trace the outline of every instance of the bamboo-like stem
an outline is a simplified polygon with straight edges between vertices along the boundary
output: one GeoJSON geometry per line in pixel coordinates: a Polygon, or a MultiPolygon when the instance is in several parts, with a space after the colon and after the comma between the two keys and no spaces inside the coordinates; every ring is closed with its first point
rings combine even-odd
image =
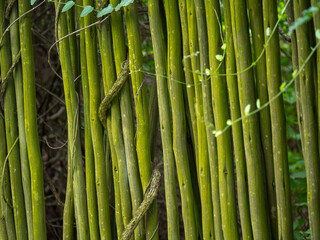
{"type": "MultiPolygon", "coordinates": [[[[18,126],[16,112],[16,106],[14,82],[12,77],[9,77],[4,95],[4,113],[7,151],[13,148],[8,158],[10,178],[11,188],[12,203],[13,209],[16,234],[17,239],[28,239],[27,228],[27,223],[26,218],[24,198],[22,186],[22,178],[20,160],[19,145],[14,145],[14,143],[18,137],[18,126]]],[[[9,35],[5,35],[2,44],[0,53],[1,55],[1,76],[3,82],[11,65],[11,61],[10,40],[9,35]]],[[[1,31],[3,35],[3,33],[7,25],[7,24],[3,15],[4,11],[4,0],[0,5],[0,19],[1,31]]]]}
{"type": "MultiPolygon", "coordinates": [[[[143,73],[140,71],[142,67],[142,58],[140,34],[138,18],[137,3],[135,2],[124,8],[127,29],[129,52],[129,67],[131,72],[132,86],[134,96],[137,121],[137,133],[136,131],[137,139],[136,144],[140,175],[143,191],[145,191],[151,176],[151,156],[149,136],[149,124],[148,107],[146,93],[146,87],[144,83],[143,73]]],[[[157,204],[155,201],[146,215],[147,220],[146,227],[146,238],[149,239],[154,235],[154,240],[158,240],[158,233],[157,229],[158,221],[157,204]]]]}
{"type": "MultiPolygon", "coordinates": [[[[232,124],[233,143],[235,159],[236,169],[238,201],[239,209],[240,220],[242,232],[242,239],[253,239],[251,222],[250,215],[249,201],[247,181],[246,161],[244,148],[242,127],[240,122],[232,124]]],[[[223,6],[225,23],[226,54],[226,77],[228,89],[230,108],[231,116],[231,120],[233,121],[241,117],[240,105],[239,101],[238,90],[237,77],[234,75],[230,75],[236,71],[236,65],[232,31],[230,9],[229,2],[225,0],[223,1],[224,7],[223,6]]]]}
{"type": "MultiPolygon", "coordinates": [[[[312,41],[309,37],[311,27],[308,22],[297,27],[296,31],[299,67],[300,69],[303,63],[305,65],[299,75],[301,104],[301,118],[299,119],[301,123],[302,129],[301,135],[303,136],[303,152],[306,170],[307,182],[308,187],[307,191],[309,222],[311,235],[311,239],[316,239],[320,238],[320,230],[319,226],[320,220],[320,183],[315,179],[319,179],[320,175],[319,162],[318,135],[317,137],[318,131],[314,131],[317,127],[316,117],[314,112],[315,104],[315,91],[314,80],[315,78],[313,70],[314,67],[311,61],[304,63],[305,60],[310,53],[312,41]]],[[[296,20],[302,15],[302,11],[309,7],[307,1],[300,1],[294,0],[294,16],[296,20]]]]}
{"type": "MultiPolygon", "coordinates": [[[[121,126],[120,109],[119,102],[118,98],[115,98],[112,103],[111,108],[111,124],[112,138],[113,139],[109,138],[109,142],[113,142],[115,150],[119,173],[120,198],[121,204],[121,210],[123,222],[125,226],[130,222],[132,215],[130,193],[128,178],[127,165],[121,126]]],[[[113,61],[112,46],[111,31],[110,26],[110,22],[107,20],[98,27],[98,32],[100,47],[102,66],[103,79],[104,83],[105,95],[110,90],[116,78],[116,72],[113,61]]]]}
{"type": "MultiPolygon", "coordinates": [[[[272,139],[273,145],[274,167],[277,204],[278,226],[278,239],[292,239],[293,237],[290,188],[287,150],[286,125],[283,101],[282,97],[278,97],[275,101],[271,102],[270,106],[270,110],[272,129],[272,139]]],[[[280,55],[280,48],[278,31],[276,30],[272,36],[265,36],[265,42],[271,37],[271,39],[266,49],[267,77],[269,98],[273,98],[280,90],[281,80],[280,55]]],[[[278,17],[277,8],[277,1],[273,0],[269,1],[263,0],[264,32],[267,32],[267,28],[274,29],[278,17]]]]}
{"type": "MultiPolygon", "coordinates": [[[[26,214],[26,218],[28,230],[28,239],[30,240],[34,239],[33,236],[33,229],[32,208],[31,189],[30,172],[26,140],[24,120],[23,95],[23,84],[21,63],[19,62],[16,66],[14,72],[14,80],[16,100],[19,137],[20,155],[21,166],[22,176],[22,183],[24,195],[26,214]]],[[[20,50],[19,31],[19,24],[15,23],[10,29],[10,33],[11,49],[12,59],[15,59],[18,54],[20,50]]],[[[18,12],[17,3],[12,6],[10,17],[10,23],[16,20],[18,16],[18,12]]]]}
{"type": "MultiPolygon", "coordinates": [[[[71,160],[67,163],[71,165],[72,186],[73,190],[74,208],[77,230],[77,235],[78,239],[89,239],[88,215],[85,194],[85,187],[84,178],[82,170],[82,158],[80,141],[79,120],[79,105],[75,89],[74,79],[72,67],[72,62],[69,49],[69,40],[65,39],[59,43],[59,51],[63,80],[68,123],[68,156],[71,160]]],[[[67,18],[66,13],[60,13],[58,21],[58,37],[61,38],[68,34],[67,18]]]]}
{"type": "MultiPolygon", "coordinates": [[[[198,176],[199,168],[199,155],[202,150],[206,151],[206,148],[200,149],[199,141],[206,141],[206,138],[200,130],[204,128],[204,122],[200,120],[203,119],[202,93],[201,86],[198,80],[198,74],[197,74],[200,70],[199,50],[198,35],[196,17],[195,8],[193,0],[186,0],[187,8],[187,12],[189,43],[189,47],[193,77],[195,88],[195,106],[197,123],[197,135],[193,137],[197,140],[198,148],[194,150],[195,152],[195,162],[190,162],[192,180],[195,199],[195,202],[193,207],[196,220],[197,230],[198,235],[202,235],[201,212],[201,204],[199,186],[199,174],[198,176]],[[195,168],[191,167],[195,165],[195,168]]],[[[185,71],[189,71],[186,68],[185,71]]],[[[203,143],[202,146],[206,146],[203,143]]],[[[205,152],[202,153],[206,154],[205,152]]],[[[217,215],[220,216],[220,214],[217,215]]]]}
{"type": "MultiPolygon", "coordinates": [[[[70,148],[68,145],[68,158],[67,177],[66,190],[66,194],[64,203],[63,216],[63,240],[73,240],[74,238],[74,199],[73,194],[74,196],[73,189],[73,168],[72,157],[70,153],[70,148]]],[[[61,10],[61,7],[58,3],[55,3],[56,10],[59,6],[61,10]]],[[[72,134],[68,126],[68,135],[72,134]]],[[[57,35],[59,30],[57,29],[56,29],[56,33],[57,35]]],[[[68,136],[68,138],[70,137],[70,140],[72,136],[69,136],[68,136]]]]}
{"type": "MultiPolygon", "coordinates": [[[[318,145],[320,148],[320,51],[318,47],[317,52],[316,62],[317,70],[317,81],[316,79],[317,85],[316,96],[317,102],[317,106],[318,130],[318,145]]],[[[315,33],[319,28],[320,30],[320,16],[319,12],[315,12],[314,14],[313,12],[314,30],[315,33]]],[[[318,2],[319,1],[311,0],[311,5],[313,6],[317,6],[318,2]]],[[[317,42],[319,42],[319,40],[320,39],[316,38],[317,42]]]]}
{"type": "Polygon", "coordinates": [[[6,141],[4,123],[2,116],[0,116],[0,229],[0,235],[1,239],[7,240],[8,239],[15,239],[15,235],[13,219],[13,215],[4,199],[4,198],[7,194],[8,197],[9,189],[5,188],[4,184],[8,184],[9,182],[9,178],[8,169],[2,169],[6,167],[4,164],[5,164],[6,152],[6,141]],[[7,192],[2,190],[7,189],[7,192]]]}
{"type": "MultiPolygon", "coordinates": [[[[98,204],[99,223],[100,231],[100,239],[111,239],[111,234],[110,213],[109,208],[108,185],[106,175],[105,151],[103,143],[103,129],[98,116],[98,109],[101,101],[100,88],[100,82],[99,78],[97,52],[95,28],[87,28],[85,31],[87,66],[89,83],[90,105],[90,118],[92,137],[95,162],[96,184],[98,204]]],[[[84,25],[87,26],[93,22],[93,15],[90,14],[84,17],[84,25]]],[[[82,6],[93,5],[93,0],[84,0],[82,6]]]]}
{"type": "MultiPolygon", "coordinates": [[[[269,106],[260,110],[259,115],[261,136],[261,140],[263,149],[265,164],[266,168],[268,193],[269,211],[271,219],[272,233],[274,239],[278,238],[277,219],[277,206],[275,188],[274,163],[273,157],[272,140],[271,124],[270,115],[270,111],[269,106]]],[[[265,32],[263,27],[262,0],[249,0],[248,5],[251,29],[252,29],[252,35],[254,51],[254,57],[256,60],[264,49],[264,38],[265,32]]],[[[266,59],[267,58],[263,57],[257,62],[255,71],[256,77],[256,84],[257,96],[260,101],[260,104],[263,105],[269,101],[267,85],[267,80],[266,59]]]]}
{"type": "MultiPolygon", "coordinates": [[[[84,31],[80,31],[80,52],[81,76],[83,99],[84,123],[85,126],[84,133],[85,148],[84,146],[85,156],[86,185],[87,199],[88,216],[90,235],[90,239],[95,240],[99,239],[98,211],[98,207],[95,182],[95,173],[94,156],[93,151],[91,130],[90,119],[90,107],[89,88],[87,67],[86,58],[85,33],[84,31]]],[[[82,28],[84,25],[84,19],[80,17],[81,10],[80,12],[78,8],[79,27],[82,28]]],[[[82,0],[77,3],[80,5],[84,4],[82,0]]]]}
{"type": "MultiPolygon", "coordinates": [[[[250,206],[250,211],[252,227],[254,239],[270,239],[271,235],[267,204],[265,184],[265,176],[262,150],[260,136],[259,122],[257,115],[253,115],[242,120],[244,144],[247,162],[248,183],[250,206]]],[[[246,11],[246,2],[243,0],[231,0],[230,5],[232,20],[232,24],[234,43],[237,62],[237,71],[239,72],[251,65],[251,56],[250,41],[248,27],[248,23],[246,11]]],[[[250,109],[254,110],[256,105],[254,79],[252,69],[250,69],[238,75],[239,96],[241,111],[241,115],[245,117],[245,108],[250,104],[250,109]]]]}
{"type": "Polygon", "coordinates": [[[191,61],[189,43],[188,20],[187,9],[187,5],[186,0],[179,0],[180,19],[181,23],[182,40],[183,50],[183,57],[184,69],[185,79],[187,86],[186,90],[187,94],[188,104],[189,107],[187,111],[189,111],[190,115],[191,123],[191,133],[194,149],[198,149],[197,136],[197,122],[195,106],[195,92],[194,81],[193,77],[191,61]]]}
{"type": "MultiPolygon", "coordinates": [[[[132,103],[130,91],[129,80],[124,85],[120,93],[120,102],[122,125],[123,134],[127,164],[129,183],[131,191],[132,210],[132,214],[134,214],[140,205],[143,199],[142,188],[139,173],[139,169],[135,144],[134,120],[132,107],[132,103]]],[[[113,48],[116,68],[117,76],[119,76],[122,69],[123,60],[124,62],[127,58],[126,54],[126,50],[124,32],[123,19],[121,11],[117,13],[113,13],[111,16],[111,23],[113,43],[113,48]]],[[[145,238],[145,228],[144,221],[141,221],[137,228],[135,230],[135,239],[139,240],[145,238]]],[[[112,0],[111,2],[115,7],[120,1],[118,0],[112,0]]]]}
{"type": "MultiPolygon", "coordinates": [[[[204,156],[200,149],[199,156],[199,167],[198,172],[200,180],[200,193],[201,197],[202,219],[203,239],[212,239],[216,233],[216,239],[222,239],[222,231],[218,228],[221,226],[217,215],[217,222],[213,223],[213,209],[217,207],[217,211],[221,213],[220,208],[219,194],[220,188],[219,183],[218,162],[216,144],[216,140],[212,132],[214,129],[214,121],[211,97],[211,85],[209,81],[207,81],[207,76],[203,73],[209,68],[208,47],[207,30],[205,14],[205,6],[203,0],[195,0],[195,9],[197,22],[200,54],[200,64],[201,74],[197,76],[199,78],[202,89],[203,113],[203,118],[199,118],[198,121],[205,121],[205,131],[202,136],[203,140],[206,134],[206,141],[200,142],[200,136],[198,140],[199,148],[208,148],[204,150],[209,153],[204,156]],[[214,227],[218,229],[214,232],[214,227]]],[[[201,128],[198,128],[198,135],[199,133],[201,128]]]]}
{"type": "MultiPolygon", "coordinates": [[[[227,120],[230,119],[228,107],[228,99],[226,82],[226,78],[222,76],[215,76],[214,74],[224,73],[225,69],[223,64],[217,60],[216,56],[224,54],[221,48],[222,44],[222,32],[220,6],[219,1],[213,1],[205,0],[207,25],[208,37],[208,50],[210,65],[210,70],[213,75],[211,78],[211,83],[212,99],[216,131],[219,131],[225,128],[227,120]]],[[[234,170],[232,150],[231,132],[228,131],[217,137],[219,176],[219,187],[222,223],[222,227],[225,239],[235,239],[239,238],[237,222],[236,205],[234,183],[234,170]]]]}
{"type": "MultiPolygon", "coordinates": [[[[21,56],[23,75],[24,108],[25,114],[26,137],[30,168],[31,180],[32,205],[33,217],[33,225],[34,237],[36,239],[46,240],[45,208],[44,193],[43,166],[40,149],[38,134],[36,104],[35,79],[33,53],[32,43],[31,22],[30,15],[27,15],[19,20],[21,56]]],[[[19,16],[30,10],[30,3],[23,0],[18,1],[19,16]]]]}

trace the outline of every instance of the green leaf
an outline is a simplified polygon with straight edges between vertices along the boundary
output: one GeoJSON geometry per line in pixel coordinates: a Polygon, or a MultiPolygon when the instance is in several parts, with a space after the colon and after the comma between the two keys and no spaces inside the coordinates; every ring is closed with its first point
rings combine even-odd
{"type": "Polygon", "coordinates": [[[37,1],[35,0],[31,0],[30,4],[31,2],[31,6],[32,5],[37,1]]]}
{"type": "Polygon", "coordinates": [[[210,70],[207,68],[205,71],[207,76],[210,76],[210,70]]]}
{"type": "Polygon", "coordinates": [[[85,7],[82,12],[81,11],[80,17],[85,17],[86,16],[94,10],[94,8],[92,6],[89,5],[85,6],[85,7]]]}
{"type": "Polygon", "coordinates": [[[280,91],[282,92],[284,88],[286,85],[286,84],[287,83],[283,82],[280,87],[280,91]]]}
{"type": "Polygon", "coordinates": [[[245,111],[245,115],[248,115],[250,111],[251,106],[249,103],[245,108],[244,113],[245,111]]]}
{"type": "Polygon", "coordinates": [[[298,71],[297,69],[293,71],[295,72],[292,73],[292,78],[295,78],[298,71]]]}
{"type": "Polygon", "coordinates": [[[261,106],[260,99],[257,99],[256,102],[256,107],[259,109],[261,106]]]}
{"type": "Polygon", "coordinates": [[[74,6],[75,2],[73,1],[68,1],[62,9],[62,12],[66,12],[67,11],[74,6]]]}
{"type": "Polygon", "coordinates": [[[227,125],[230,126],[232,125],[232,120],[228,119],[226,122],[227,125]]]}
{"type": "Polygon", "coordinates": [[[100,11],[98,12],[97,17],[99,18],[106,15],[110,13],[114,10],[114,8],[112,4],[109,4],[108,6],[104,8],[100,11]]]}
{"type": "Polygon", "coordinates": [[[317,29],[315,33],[317,39],[320,39],[320,29],[317,29]]]}
{"type": "Polygon", "coordinates": [[[270,36],[270,28],[269,26],[266,30],[266,36],[270,36]]]}
{"type": "Polygon", "coordinates": [[[218,61],[222,61],[223,60],[223,56],[221,55],[217,55],[215,56],[218,61]]]}
{"type": "Polygon", "coordinates": [[[224,43],[221,47],[222,50],[226,50],[226,44],[224,43]]]}

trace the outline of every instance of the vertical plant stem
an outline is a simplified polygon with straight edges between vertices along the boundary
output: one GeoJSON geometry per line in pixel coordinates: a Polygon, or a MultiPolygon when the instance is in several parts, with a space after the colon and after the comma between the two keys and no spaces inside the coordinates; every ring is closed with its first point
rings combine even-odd
{"type": "MultiPolygon", "coordinates": [[[[28,236],[27,231],[27,223],[26,218],[24,198],[22,186],[22,178],[20,160],[19,146],[18,144],[14,146],[15,142],[19,135],[18,130],[18,126],[16,112],[15,90],[12,76],[7,78],[7,83],[6,90],[4,94],[4,113],[7,151],[13,148],[8,158],[10,178],[12,202],[16,234],[17,239],[27,239],[28,236]]],[[[3,82],[11,65],[10,37],[8,34],[4,36],[0,52],[1,56],[1,76],[3,82]]],[[[0,5],[0,21],[2,35],[7,25],[7,24],[3,15],[4,11],[4,0],[0,5]]]]}
{"type": "MultiPolygon", "coordinates": [[[[109,138],[110,143],[112,141],[114,146],[117,158],[116,157],[119,170],[119,176],[120,196],[122,215],[123,222],[125,226],[130,222],[132,215],[130,193],[128,179],[127,164],[126,159],[123,139],[122,134],[121,122],[119,101],[118,98],[115,98],[112,103],[111,108],[111,123],[112,139],[109,138]]],[[[116,72],[113,61],[112,46],[111,31],[110,27],[110,23],[107,19],[107,21],[98,26],[98,32],[102,64],[102,69],[104,84],[105,93],[106,95],[111,88],[116,78],[116,72]]]]}
{"type": "MultiPolygon", "coordinates": [[[[224,73],[225,69],[223,64],[217,60],[216,56],[224,54],[221,48],[222,44],[222,25],[219,1],[211,1],[205,0],[208,35],[208,51],[210,64],[211,78],[211,83],[212,99],[215,123],[217,132],[225,128],[227,120],[230,118],[228,108],[228,99],[226,81],[225,77],[221,76],[215,76],[215,74],[224,73]]],[[[231,238],[235,239],[239,238],[237,223],[234,182],[234,171],[232,150],[231,131],[226,131],[226,132],[217,137],[219,176],[219,187],[221,211],[222,225],[224,236],[227,239],[231,238]]]]}
{"type": "MultiPolygon", "coordinates": [[[[98,116],[98,109],[101,101],[100,88],[100,84],[98,68],[97,50],[96,41],[96,35],[95,28],[87,28],[85,30],[86,50],[89,85],[90,103],[90,113],[91,127],[93,146],[95,160],[96,182],[97,193],[100,234],[100,239],[111,239],[111,234],[110,213],[109,208],[108,185],[106,175],[105,151],[103,143],[103,129],[98,116]]],[[[84,26],[91,24],[93,20],[93,15],[90,14],[84,17],[84,26]]],[[[93,0],[84,0],[82,6],[93,5],[93,0]]]]}
{"type": "MultiPolygon", "coordinates": [[[[33,227],[32,210],[31,187],[30,172],[28,156],[27,149],[26,137],[25,132],[23,100],[23,84],[21,63],[19,62],[16,66],[13,74],[14,80],[16,100],[17,110],[17,115],[19,136],[20,156],[22,176],[22,181],[24,196],[26,213],[26,217],[28,232],[28,239],[30,240],[34,239],[33,236],[33,227]]],[[[10,29],[10,33],[11,49],[12,59],[15,59],[19,53],[20,49],[19,32],[19,24],[15,23],[10,29]]],[[[16,2],[11,10],[10,19],[10,23],[16,20],[18,16],[18,10],[16,2]]]]}
{"type": "Polygon", "coordinates": [[[13,216],[12,212],[8,211],[11,208],[8,208],[7,204],[4,199],[6,195],[5,193],[10,191],[4,191],[2,190],[6,190],[5,184],[8,184],[9,180],[8,169],[5,168],[6,148],[6,141],[5,132],[4,121],[1,115],[0,118],[0,229],[0,235],[1,239],[7,240],[8,239],[15,239],[15,233],[14,229],[13,216]]]}
{"type": "MultiPolygon", "coordinates": [[[[232,124],[233,142],[235,159],[236,169],[238,201],[240,220],[242,232],[242,238],[248,240],[253,239],[252,227],[251,224],[249,202],[247,177],[246,160],[243,140],[243,136],[242,127],[240,122],[232,124]]],[[[239,101],[238,90],[237,76],[233,75],[236,71],[236,65],[234,47],[232,31],[231,20],[230,6],[228,1],[224,0],[223,3],[225,25],[226,53],[226,77],[228,89],[230,108],[231,116],[231,120],[233,121],[241,117],[240,105],[239,101]]]]}
{"type": "MultiPolygon", "coordinates": [[[[261,134],[261,139],[266,169],[267,179],[269,209],[271,220],[272,232],[273,238],[277,238],[278,233],[277,224],[277,205],[275,189],[274,162],[273,158],[272,139],[271,125],[270,114],[270,110],[269,106],[260,110],[259,114],[260,126],[264,126],[260,128],[261,134]]],[[[262,1],[249,0],[248,5],[251,29],[252,29],[252,35],[254,51],[254,59],[258,58],[264,49],[264,35],[262,7],[262,1]]],[[[255,71],[256,77],[256,85],[257,95],[261,105],[265,104],[269,101],[267,83],[267,78],[266,59],[264,56],[257,62],[255,71]]]]}
{"type": "MultiPolygon", "coordinates": [[[[80,57],[82,89],[83,97],[84,124],[85,126],[84,132],[85,150],[85,161],[86,181],[88,216],[90,236],[90,239],[95,240],[99,239],[98,211],[97,195],[95,183],[95,170],[93,149],[92,140],[90,120],[90,107],[89,88],[87,67],[86,58],[85,33],[85,31],[80,31],[80,57]]],[[[84,19],[80,17],[80,9],[78,9],[79,26],[81,29],[84,25],[84,19]]],[[[82,0],[77,3],[80,5],[84,4],[82,0]]]]}
{"type": "MultiPolygon", "coordinates": [[[[269,217],[267,208],[267,204],[265,184],[265,174],[264,170],[262,149],[260,139],[260,130],[257,115],[253,115],[249,117],[246,117],[242,120],[244,143],[247,162],[248,182],[251,220],[254,239],[269,239],[271,238],[269,222],[269,217]]],[[[237,68],[238,72],[242,71],[251,65],[251,56],[250,41],[248,27],[248,23],[246,11],[246,2],[243,0],[231,0],[230,3],[232,20],[233,36],[236,50],[237,68]]],[[[250,109],[254,110],[256,104],[254,79],[252,69],[249,69],[238,75],[238,87],[241,111],[241,115],[245,117],[245,108],[250,104],[250,109]]]]}
{"type": "MultiPolygon", "coordinates": [[[[31,22],[30,15],[27,15],[19,20],[21,56],[23,75],[24,106],[25,116],[26,137],[30,168],[31,180],[32,201],[33,219],[33,225],[34,237],[36,239],[46,239],[45,208],[44,191],[43,170],[43,166],[40,149],[38,134],[36,104],[35,79],[33,53],[32,43],[31,22]]],[[[30,10],[30,4],[24,0],[19,0],[18,2],[19,16],[30,10]]]]}
{"type": "MultiPolygon", "coordinates": [[[[199,151],[199,168],[198,172],[200,180],[200,190],[202,214],[203,239],[213,239],[215,234],[217,239],[222,239],[222,230],[219,230],[220,220],[217,215],[217,222],[213,223],[213,208],[217,208],[217,211],[221,213],[219,210],[220,206],[219,195],[219,187],[218,162],[216,145],[216,141],[212,132],[214,129],[214,122],[212,105],[211,100],[211,85],[209,81],[207,81],[207,77],[204,73],[209,66],[208,51],[208,44],[204,0],[195,0],[195,8],[198,31],[200,58],[200,68],[201,73],[197,76],[200,81],[198,82],[202,87],[203,115],[197,120],[205,122],[205,132],[203,132],[203,142],[200,143],[200,136],[198,141],[198,143],[204,145],[199,148],[207,148],[203,153],[199,151]],[[218,229],[214,232],[214,227],[218,229]],[[206,134],[206,142],[204,138],[206,134]],[[214,224],[219,224],[215,227],[214,224]]],[[[198,127],[198,132],[201,130],[198,127]]]]}
{"type": "MultiPolygon", "coordinates": [[[[275,179],[277,203],[278,227],[278,239],[292,239],[293,237],[292,219],[291,212],[291,200],[290,189],[289,174],[287,150],[286,125],[283,101],[282,97],[278,97],[276,100],[270,103],[270,110],[272,129],[272,135],[275,179]]],[[[280,56],[279,35],[277,29],[274,35],[270,36],[265,35],[265,42],[271,37],[271,39],[266,49],[266,58],[268,89],[269,96],[272,98],[280,91],[281,79],[280,56]]],[[[275,26],[278,18],[277,5],[277,1],[272,0],[268,1],[264,0],[263,3],[264,27],[266,33],[268,28],[273,29],[275,26]]]]}
{"type": "Polygon", "coordinates": [[[182,40],[183,50],[183,59],[184,67],[185,79],[187,86],[186,90],[187,94],[188,104],[189,108],[190,109],[186,110],[190,112],[191,124],[191,134],[193,142],[194,149],[198,149],[197,136],[197,122],[195,106],[195,89],[193,76],[192,69],[190,53],[189,44],[188,20],[187,9],[187,5],[186,0],[179,0],[180,19],[181,23],[182,40]]]}
{"type": "MultiPolygon", "coordinates": [[[[139,169],[137,155],[135,147],[134,116],[133,118],[132,101],[130,91],[129,80],[124,85],[120,93],[120,103],[123,135],[125,148],[125,152],[127,161],[127,165],[130,189],[131,189],[132,212],[133,216],[140,205],[143,199],[142,187],[139,174],[139,169]]],[[[122,63],[127,59],[126,50],[125,39],[124,34],[123,17],[121,11],[111,14],[111,23],[113,43],[113,48],[117,75],[118,77],[122,69],[122,63]]],[[[145,239],[145,224],[142,220],[135,230],[135,239],[139,240],[141,239],[145,239]]],[[[112,0],[111,3],[115,6],[119,4],[120,0],[112,0]]]]}
{"type": "MultiPolygon", "coordinates": [[[[71,171],[73,192],[74,208],[77,230],[77,239],[89,239],[89,232],[87,208],[85,194],[85,187],[84,178],[82,170],[82,158],[80,141],[79,120],[79,105],[75,89],[74,78],[72,67],[72,61],[69,49],[69,39],[62,40],[59,45],[60,59],[62,71],[66,105],[68,122],[68,154],[70,158],[69,164],[72,166],[71,171]]],[[[66,13],[60,13],[58,23],[58,37],[61,38],[68,34],[67,18],[66,13]]]]}
{"type": "MultiPolygon", "coordinates": [[[[313,74],[313,65],[311,61],[307,62],[299,75],[301,104],[301,116],[300,120],[302,128],[301,134],[303,137],[303,149],[307,180],[307,192],[308,206],[309,222],[311,235],[311,239],[316,239],[320,238],[320,230],[319,226],[320,220],[320,182],[314,179],[319,179],[320,175],[319,162],[318,135],[317,137],[318,132],[316,131],[317,127],[316,117],[314,111],[316,103],[315,102],[315,91],[314,81],[315,77],[313,74]]],[[[309,37],[311,27],[308,22],[297,27],[296,31],[299,67],[300,69],[311,50],[311,40],[309,37]]],[[[302,11],[308,8],[309,6],[307,1],[300,1],[294,0],[294,17],[297,19],[302,16],[302,11]]]]}
{"type": "MultiPolygon", "coordinates": [[[[129,66],[131,74],[133,94],[134,94],[135,106],[137,121],[137,143],[136,143],[140,174],[143,191],[145,191],[151,176],[151,157],[149,133],[148,134],[149,125],[148,107],[146,93],[146,88],[143,73],[139,71],[142,67],[142,58],[140,34],[138,18],[137,3],[135,2],[124,8],[127,29],[129,52],[129,66]]],[[[155,201],[146,215],[147,219],[146,224],[146,238],[149,239],[154,235],[154,240],[158,240],[158,233],[157,229],[158,221],[157,204],[155,201]]]]}

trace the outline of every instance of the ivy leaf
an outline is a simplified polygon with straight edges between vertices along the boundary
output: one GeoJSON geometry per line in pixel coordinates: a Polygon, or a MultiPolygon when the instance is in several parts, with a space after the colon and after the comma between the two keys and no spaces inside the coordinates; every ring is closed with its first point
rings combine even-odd
{"type": "Polygon", "coordinates": [[[30,4],[31,2],[31,6],[32,5],[37,1],[35,0],[31,0],[30,4]]]}
{"type": "Polygon", "coordinates": [[[258,109],[262,106],[261,105],[259,97],[256,101],[256,106],[258,109]]]}
{"type": "Polygon", "coordinates": [[[250,111],[251,105],[249,104],[245,107],[244,111],[245,115],[248,115],[250,111]]]}
{"type": "Polygon", "coordinates": [[[94,10],[94,8],[92,6],[89,5],[85,6],[85,7],[82,12],[81,11],[80,17],[85,17],[86,16],[94,10]]]}
{"type": "Polygon", "coordinates": [[[134,0],[123,0],[115,7],[115,11],[119,11],[121,8],[122,7],[128,6],[130,4],[134,2],[134,0]]]}
{"type": "Polygon", "coordinates": [[[286,84],[287,83],[283,82],[280,87],[280,91],[282,92],[284,88],[286,85],[286,84]]]}
{"type": "Polygon", "coordinates": [[[207,76],[210,76],[210,70],[207,68],[205,71],[207,76]]]}
{"type": "Polygon", "coordinates": [[[68,1],[62,9],[62,12],[66,12],[67,11],[73,7],[75,3],[74,1],[68,1]]]}
{"type": "Polygon", "coordinates": [[[109,4],[108,6],[104,8],[99,12],[98,11],[97,17],[99,18],[106,15],[110,13],[114,10],[114,8],[112,4],[109,4]]]}
{"type": "Polygon", "coordinates": [[[317,29],[315,33],[317,39],[320,39],[320,29],[317,29]]]}
{"type": "Polygon", "coordinates": [[[226,44],[224,43],[221,47],[222,50],[226,50],[226,44]]]}
{"type": "Polygon", "coordinates": [[[226,122],[227,125],[230,126],[232,125],[232,120],[228,119],[226,122]]]}
{"type": "Polygon", "coordinates": [[[221,55],[217,55],[215,56],[217,60],[221,62],[223,60],[223,56],[221,55]]]}

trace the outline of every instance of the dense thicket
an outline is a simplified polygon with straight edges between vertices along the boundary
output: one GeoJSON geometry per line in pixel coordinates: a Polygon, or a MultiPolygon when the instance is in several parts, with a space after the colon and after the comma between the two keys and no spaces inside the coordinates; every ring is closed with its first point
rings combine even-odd
{"type": "MultiPolygon", "coordinates": [[[[150,0],[146,1],[122,0],[85,0],[75,1],[57,0],[53,3],[37,2],[33,0],[1,0],[0,5],[1,38],[0,46],[1,91],[0,144],[0,239],[107,239],[227,239],[320,239],[320,189],[319,178],[320,108],[319,104],[320,78],[320,13],[320,4],[313,0],[298,1],[254,0],[150,0]],[[45,98],[47,108],[40,114],[44,105],[39,103],[40,96],[36,95],[36,84],[46,90],[42,81],[35,77],[40,67],[34,63],[37,50],[33,34],[50,46],[47,56],[55,84],[61,87],[64,100],[48,90],[46,91],[63,103],[63,108],[46,119],[63,119],[67,135],[66,150],[62,159],[67,167],[62,190],[56,188],[49,175],[47,164],[55,157],[49,156],[41,143],[46,137],[38,126],[57,104],[45,98]],[[55,13],[49,11],[53,31],[50,39],[37,35],[31,17],[43,3],[54,7],[55,13]],[[61,213],[56,226],[50,222],[49,200],[53,198],[61,213]],[[155,200],[159,193],[164,195],[162,204],[155,200]],[[159,189],[161,172],[164,177],[164,187],[159,189]],[[54,235],[46,229],[58,227],[54,235]],[[58,57],[54,66],[52,56],[58,57]]],[[[51,147],[50,152],[56,154],[58,148],[51,147]]]]}

